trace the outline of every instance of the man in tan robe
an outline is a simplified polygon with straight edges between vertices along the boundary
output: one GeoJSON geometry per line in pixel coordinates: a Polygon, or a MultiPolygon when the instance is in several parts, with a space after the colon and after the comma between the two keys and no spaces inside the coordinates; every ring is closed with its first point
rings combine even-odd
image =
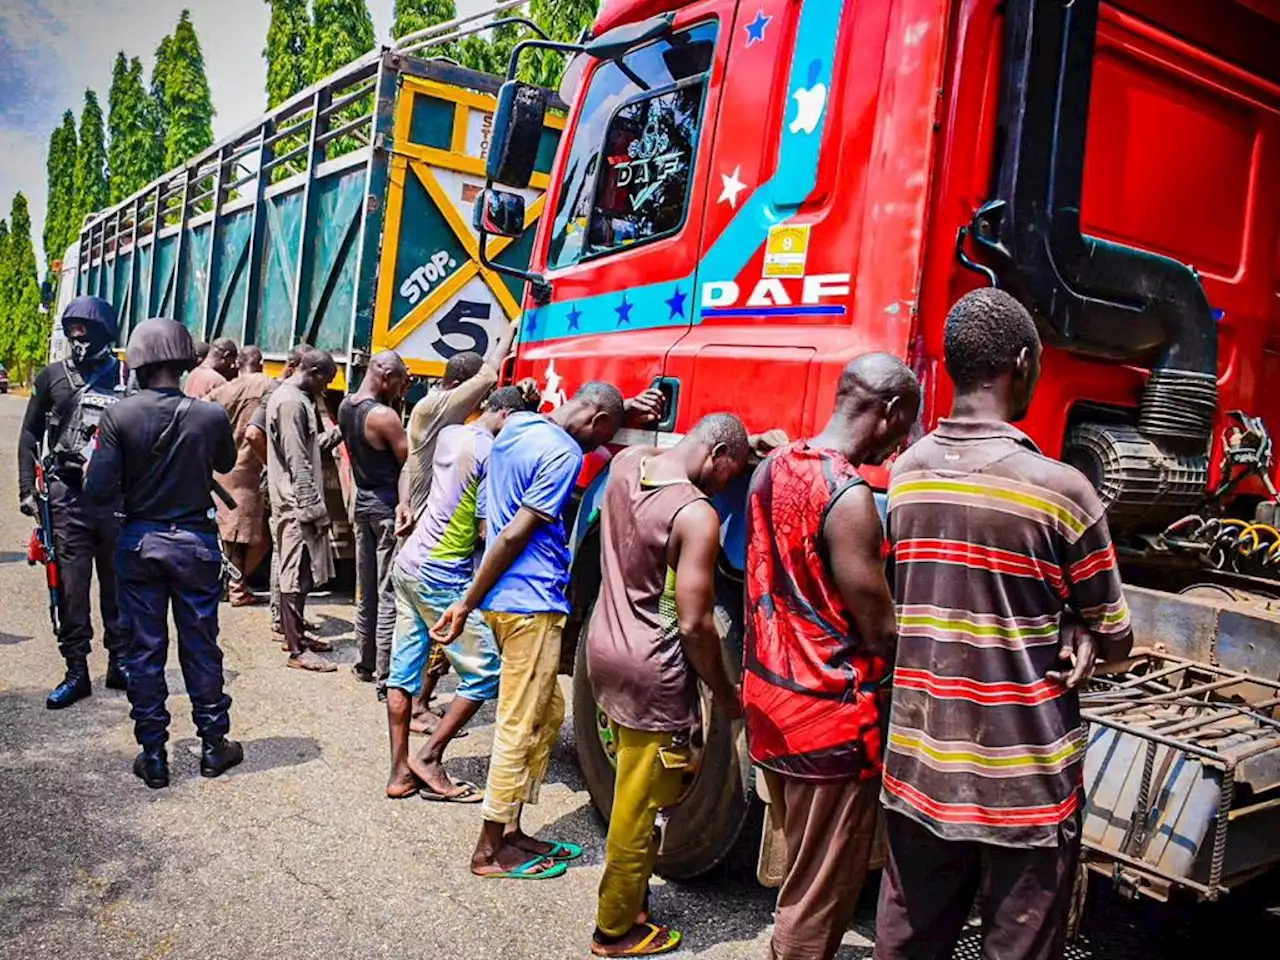
{"type": "Polygon", "coordinates": [[[264,464],[246,437],[247,428],[277,382],[262,371],[262,352],[257,346],[249,345],[238,354],[239,374],[237,378],[213,390],[205,399],[221,404],[230,419],[238,452],[236,464],[230,473],[217,478],[236,502],[236,509],[230,509],[220,501],[217,505],[219,533],[236,575],[230,581],[228,590],[230,604],[234,607],[251,605],[257,601],[245,583],[267,554],[269,543],[267,532],[265,500],[261,484],[264,464]]]}
{"type": "Polygon", "coordinates": [[[305,601],[313,586],[327,582],[334,575],[328,536],[329,519],[324,498],[321,440],[323,430],[314,402],[323,396],[337,369],[329,352],[307,347],[303,352],[296,372],[271,392],[266,409],[267,441],[267,467],[274,547],[277,552],[282,627],[289,653],[288,667],[319,672],[334,672],[337,666],[316,654],[332,649],[326,642],[308,637],[305,631],[305,601]]]}
{"type": "Polygon", "coordinates": [[[183,389],[185,394],[197,399],[205,399],[215,389],[226,383],[235,376],[237,363],[238,351],[235,342],[227,338],[221,338],[212,342],[208,353],[202,363],[188,374],[183,389]]]}

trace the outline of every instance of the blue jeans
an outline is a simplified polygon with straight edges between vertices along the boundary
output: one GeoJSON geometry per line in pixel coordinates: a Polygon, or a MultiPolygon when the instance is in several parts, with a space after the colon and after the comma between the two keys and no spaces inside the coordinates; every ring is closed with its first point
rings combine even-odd
{"type": "MultiPolygon", "coordinates": [[[[463,591],[434,589],[396,566],[392,570],[397,612],[387,687],[400,689],[415,697],[422,691],[424,670],[434,641],[428,632],[446,609],[461,598],[463,591]]],[[[472,612],[461,636],[454,642],[441,648],[460,679],[454,695],[473,702],[485,702],[498,696],[501,668],[501,656],[490,628],[478,612],[472,612]]]]}
{"type": "Polygon", "coordinates": [[[117,542],[116,559],[121,616],[128,637],[125,660],[136,741],[145,746],[166,743],[170,716],[166,707],[167,689],[165,674],[169,640],[168,625],[170,607],[177,628],[178,656],[197,731],[203,740],[225,737],[229,730],[230,697],[223,690],[222,653],[217,643],[222,558],[215,534],[132,520],[124,525],[117,542]]]}

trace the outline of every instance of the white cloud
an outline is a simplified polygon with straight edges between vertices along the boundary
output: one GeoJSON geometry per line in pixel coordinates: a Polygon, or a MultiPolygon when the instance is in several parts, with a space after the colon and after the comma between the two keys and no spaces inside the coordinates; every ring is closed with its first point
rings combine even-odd
{"type": "MultiPolygon", "coordinates": [[[[105,111],[113,61],[117,50],[141,58],[149,77],[155,47],[176,23],[182,9],[189,9],[203,52],[215,109],[214,134],[221,138],[250,123],[265,107],[265,64],[261,57],[270,16],[266,0],[5,0],[0,9],[0,216],[7,217],[13,193],[23,191],[31,206],[34,242],[39,253],[45,213],[45,168],[48,137],[67,108],[79,115],[85,87],[96,89],[105,111]]],[[[367,0],[381,42],[388,40],[392,18],[393,0],[367,0]]],[[[491,6],[490,0],[458,0],[459,13],[466,14],[491,6]]]]}

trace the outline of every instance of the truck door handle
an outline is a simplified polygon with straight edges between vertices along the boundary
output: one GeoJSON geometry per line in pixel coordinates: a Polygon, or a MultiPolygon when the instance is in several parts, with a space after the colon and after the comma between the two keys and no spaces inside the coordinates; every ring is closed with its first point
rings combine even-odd
{"type": "Polygon", "coordinates": [[[658,377],[650,384],[650,389],[659,391],[663,398],[663,415],[654,428],[660,432],[672,432],[677,420],[680,383],[679,378],[665,377],[658,377]]]}

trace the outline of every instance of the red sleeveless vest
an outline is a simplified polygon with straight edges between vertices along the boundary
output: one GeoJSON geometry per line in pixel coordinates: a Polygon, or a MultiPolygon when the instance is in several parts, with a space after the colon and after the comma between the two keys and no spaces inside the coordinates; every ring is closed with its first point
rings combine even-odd
{"type": "Polygon", "coordinates": [[[848,489],[863,482],[846,458],[829,449],[814,449],[799,441],[777,451],[756,468],[748,498],[748,551],[745,577],[746,601],[743,696],[752,761],[775,772],[806,779],[871,778],[879,773],[882,760],[881,688],[891,664],[867,652],[835,586],[822,544],[822,524],[832,503],[848,489]]]}

